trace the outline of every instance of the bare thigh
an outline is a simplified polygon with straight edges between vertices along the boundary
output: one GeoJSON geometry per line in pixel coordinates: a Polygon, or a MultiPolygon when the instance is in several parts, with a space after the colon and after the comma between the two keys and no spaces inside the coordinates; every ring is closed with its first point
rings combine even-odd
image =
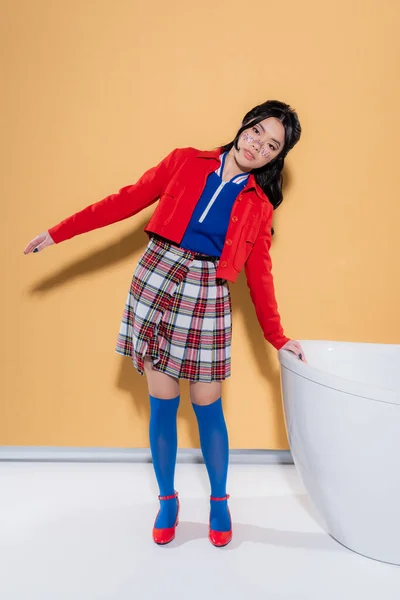
{"type": "Polygon", "coordinates": [[[203,406],[212,404],[221,397],[222,391],[222,384],[219,380],[215,382],[206,383],[202,382],[190,382],[190,398],[192,403],[203,406]]]}
{"type": "Polygon", "coordinates": [[[147,380],[149,394],[154,397],[160,399],[164,399],[166,400],[175,398],[180,394],[179,380],[168,375],[154,370],[152,366],[152,359],[147,356],[144,360],[144,369],[147,380]]]}

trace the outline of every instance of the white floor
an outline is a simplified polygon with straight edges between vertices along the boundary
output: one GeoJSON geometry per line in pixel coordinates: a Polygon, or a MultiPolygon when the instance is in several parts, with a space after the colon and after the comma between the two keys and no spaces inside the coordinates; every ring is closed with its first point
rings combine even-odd
{"type": "Polygon", "coordinates": [[[151,529],[158,506],[152,468],[149,464],[0,463],[0,600],[145,600],[149,599],[230,600],[256,599],[347,600],[398,600],[400,596],[400,568],[361,557],[341,546],[325,533],[293,466],[259,465],[231,465],[229,479],[230,505],[234,523],[234,539],[225,549],[215,549],[207,539],[208,502],[207,481],[203,465],[178,464],[176,483],[181,499],[181,520],[175,541],[164,547],[156,546],[151,539],[151,529]]]}

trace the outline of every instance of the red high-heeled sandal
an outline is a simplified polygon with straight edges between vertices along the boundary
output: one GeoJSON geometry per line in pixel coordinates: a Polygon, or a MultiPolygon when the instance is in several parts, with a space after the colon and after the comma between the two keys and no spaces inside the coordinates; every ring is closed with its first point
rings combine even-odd
{"type": "MultiPolygon", "coordinates": [[[[177,512],[176,521],[173,527],[169,528],[157,528],[153,527],[153,539],[156,544],[160,545],[164,545],[170,543],[175,537],[175,530],[179,522],[179,511],[180,507],[178,495],[178,492],[175,492],[175,494],[170,496],[158,496],[158,500],[171,500],[176,498],[177,502],[177,512]]],[[[155,520],[156,523],[157,519],[159,511],[155,520]]]]}
{"type": "MultiPolygon", "coordinates": [[[[223,547],[230,543],[232,539],[232,523],[229,531],[218,531],[212,530],[210,525],[209,534],[209,539],[212,544],[217,547],[223,547]]],[[[218,498],[214,497],[210,497],[210,500],[215,501],[223,501],[227,500],[231,497],[228,494],[224,497],[218,498]]],[[[229,507],[228,508],[229,515],[231,518],[229,507]]]]}

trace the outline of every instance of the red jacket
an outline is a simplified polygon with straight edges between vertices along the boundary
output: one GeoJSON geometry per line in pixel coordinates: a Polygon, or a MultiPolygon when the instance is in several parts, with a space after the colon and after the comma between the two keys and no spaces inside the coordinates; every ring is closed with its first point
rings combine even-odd
{"type": "MultiPolygon", "coordinates": [[[[48,230],[55,244],[81,234],[133,216],[159,199],[159,203],[145,229],[147,233],[155,233],[179,244],[183,237],[197,202],[205,186],[208,175],[217,169],[220,164],[220,149],[202,152],[193,148],[176,149],[157,165],[149,170],[133,185],[128,186],[71,216],[48,230]]],[[[271,232],[273,207],[251,173],[245,188],[240,192],[232,210],[224,247],[217,269],[217,277],[233,282],[244,267],[251,296],[264,336],[276,349],[280,349],[288,340],[284,335],[279,316],[271,270],[272,266],[269,251],[271,243],[271,232]]]]}

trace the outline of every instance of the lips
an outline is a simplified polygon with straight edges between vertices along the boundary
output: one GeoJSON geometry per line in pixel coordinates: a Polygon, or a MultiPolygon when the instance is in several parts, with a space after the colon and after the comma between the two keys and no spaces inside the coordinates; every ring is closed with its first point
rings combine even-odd
{"type": "Polygon", "coordinates": [[[255,158],[255,157],[249,150],[245,149],[243,151],[244,156],[249,160],[254,160],[255,158]]]}

